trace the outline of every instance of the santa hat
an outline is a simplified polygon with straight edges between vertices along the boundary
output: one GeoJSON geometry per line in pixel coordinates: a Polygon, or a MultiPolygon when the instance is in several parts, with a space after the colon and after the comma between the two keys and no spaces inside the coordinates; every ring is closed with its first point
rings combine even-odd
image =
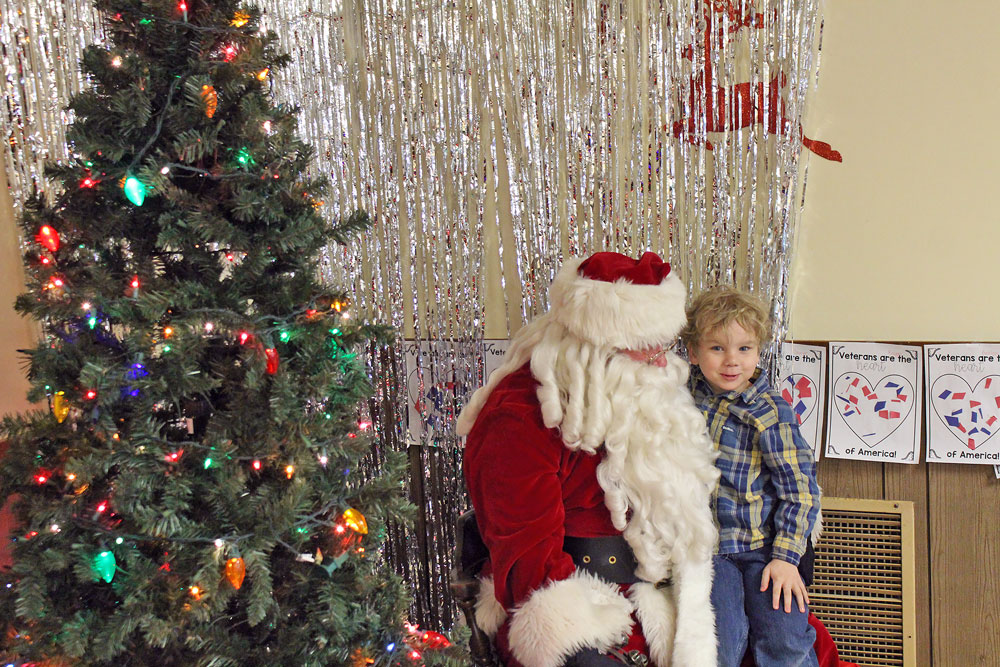
{"type": "Polygon", "coordinates": [[[684,286],[668,264],[655,253],[646,251],[639,260],[614,252],[599,252],[584,260],[578,259],[568,261],[556,276],[549,293],[552,317],[577,337],[596,345],[604,345],[622,349],[642,349],[670,342],[676,337],[686,322],[685,310],[686,292],[684,286]]]}

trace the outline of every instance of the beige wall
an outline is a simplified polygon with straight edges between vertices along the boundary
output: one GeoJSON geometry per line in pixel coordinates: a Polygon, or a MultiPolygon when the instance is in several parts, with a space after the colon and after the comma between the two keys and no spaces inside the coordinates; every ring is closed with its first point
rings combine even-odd
{"type": "Polygon", "coordinates": [[[18,231],[14,219],[11,199],[7,188],[6,175],[0,171],[0,415],[24,410],[28,405],[25,395],[28,389],[28,383],[21,369],[22,359],[16,350],[32,347],[36,339],[36,328],[34,324],[16,314],[12,307],[17,295],[24,290],[24,274],[18,239],[18,231]]]}
{"type": "Polygon", "coordinates": [[[794,338],[827,340],[1000,341],[1000,320],[992,293],[998,276],[1000,164],[1000,87],[1000,66],[988,50],[1000,34],[1000,4],[992,0],[958,0],[946,3],[923,0],[827,0],[824,11],[825,23],[819,87],[809,99],[806,134],[828,141],[845,155],[843,165],[810,157],[807,192],[791,279],[790,333],[794,338]]]}

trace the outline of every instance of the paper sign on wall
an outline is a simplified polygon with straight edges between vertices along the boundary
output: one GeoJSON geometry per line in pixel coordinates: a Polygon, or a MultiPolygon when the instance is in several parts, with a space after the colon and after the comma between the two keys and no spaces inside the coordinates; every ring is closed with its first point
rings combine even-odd
{"type": "Polygon", "coordinates": [[[830,342],[828,424],[825,457],[916,464],[919,459],[919,431],[922,382],[921,348],[913,346],[867,343],[830,342]]]}
{"type": "Polygon", "coordinates": [[[448,363],[460,355],[455,343],[448,341],[415,341],[409,340],[404,343],[407,401],[407,444],[443,444],[454,437],[454,423],[459,407],[473,388],[474,369],[464,370],[459,363],[448,363]]]}
{"type": "Polygon", "coordinates": [[[996,465],[1000,458],[1000,383],[1000,344],[935,344],[924,346],[924,360],[926,371],[926,398],[927,462],[989,464],[996,465]]]}
{"type": "Polygon", "coordinates": [[[407,402],[407,445],[427,444],[436,445],[452,442],[455,437],[454,422],[459,412],[473,392],[503,360],[509,340],[482,340],[481,352],[470,362],[468,355],[468,343],[457,343],[449,341],[404,341],[407,402]]]}
{"type": "Polygon", "coordinates": [[[819,458],[825,393],[826,347],[813,346],[786,342],[782,346],[782,356],[778,369],[778,377],[773,386],[791,406],[798,422],[801,433],[812,448],[815,457],[819,458]]]}
{"type": "Polygon", "coordinates": [[[502,364],[507,350],[509,346],[509,339],[485,339],[483,342],[483,356],[484,366],[483,385],[488,380],[491,373],[502,364]]]}

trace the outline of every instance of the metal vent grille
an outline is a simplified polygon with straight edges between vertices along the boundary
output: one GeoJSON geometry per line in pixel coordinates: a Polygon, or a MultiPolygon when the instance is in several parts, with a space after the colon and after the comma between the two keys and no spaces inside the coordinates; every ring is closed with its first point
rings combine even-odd
{"type": "Polygon", "coordinates": [[[895,665],[909,667],[915,660],[913,503],[905,501],[883,501],[834,498],[823,498],[823,531],[816,549],[814,582],[810,589],[811,609],[822,621],[836,642],[841,658],[868,667],[895,665]]]}

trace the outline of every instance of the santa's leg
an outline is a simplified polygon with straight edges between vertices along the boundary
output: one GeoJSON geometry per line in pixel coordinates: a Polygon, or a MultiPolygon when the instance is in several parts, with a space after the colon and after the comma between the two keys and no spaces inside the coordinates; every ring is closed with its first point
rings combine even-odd
{"type": "Polygon", "coordinates": [[[714,616],[711,605],[712,563],[710,558],[700,561],[687,561],[674,569],[674,592],[676,597],[677,619],[674,650],[672,664],[677,667],[714,667],[717,662],[716,640],[714,616]]]}

